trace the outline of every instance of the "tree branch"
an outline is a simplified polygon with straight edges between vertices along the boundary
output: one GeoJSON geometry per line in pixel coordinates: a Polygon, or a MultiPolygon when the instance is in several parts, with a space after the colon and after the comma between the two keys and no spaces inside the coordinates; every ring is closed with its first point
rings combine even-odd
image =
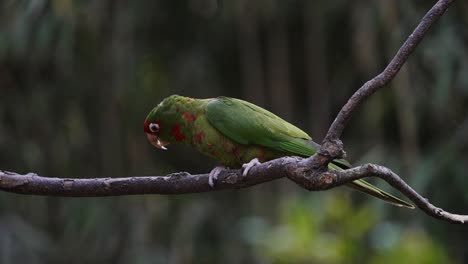
{"type": "MultiPolygon", "coordinates": [[[[464,215],[454,214],[447,212],[442,209],[437,207],[430,203],[428,199],[423,197],[413,189],[396,174],[389,169],[383,166],[372,164],[367,164],[341,171],[331,170],[327,170],[324,172],[317,172],[310,169],[309,163],[311,162],[306,159],[300,163],[307,164],[303,168],[308,168],[309,172],[304,174],[304,172],[295,174],[288,174],[289,178],[308,190],[321,190],[343,185],[352,181],[368,177],[379,177],[398,190],[408,198],[415,203],[415,205],[427,214],[433,217],[453,223],[463,224],[468,222],[468,215],[464,215]]],[[[315,159],[316,166],[320,166],[321,161],[315,159]]],[[[321,156],[317,154],[312,157],[321,156]]]]}
{"type": "Polygon", "coordinates": [[[296,158],[287,157],[262,164],[252,169],[256,173],[250,173],[246,177],[242,177],[239,170],[225,170],[221,172],[213,188],[208,185],[209,174],[204,174],[192,175],[186,172],[175,173],[164,176],[140,176],[116,178],[62,178],[46,177],[40,176],[34,173],[20,174],[14,172],[0,171],[0,190],[21,194],[32,195],[57,196],[68,197],[91,197],[114,196],[148,194],[175,194],[196,193],[227,189],[236,189],[243,188],[270,181],[283,177],[288,169],[296,162],[296,158]]]}
{"type": "Polygon", "coordinates": [[[397,175],[387,168],[378,165],[368,164],[342,171],[328,170],[327,165],[331,160],[344,156],[342,143],[339,139],[353,112],[368,97],[391,81],[434,23],[440,18],[454,0],[439,0],[423,18],[412,34],[408,38],[384,71],[363,85],[348,101],[343,107],[332,124],[318,153],[306,159],[286,157],[266,162],[252,168],[246,177],[242,177],[240,170],[228,170],[221,172],[214,187],[208,185],[209,174],[191,175],[187,173],[177,173],[164,176],[148,176],[121,178],[97,178],[89,179],[51,178],[39,176],[33,173],[23,175],[11,172],[0,171],[0,190],[22,194],[55,196],[82,197],[111,196],[145,194],[178,194],[204,192],[218,190],[243,188],[285,177],[289,178],[301,186],[312,191],[324,190],[345,184],[357,179],[368,177],[379,177],[401,192],[412,201],[422,210],[430,216],[453,223],[468,223],[468,216],[449,213],[433,205],[409,186],[397,175]]]}
{"type": "MultiPolygon", "coordinates": [[[[165,176],[147,176],[119,178],[97,178],[83,179],[43,177],[33,173],[23,175],[12,172],[0,171],[0,190],[21,194],[70,197],[94,197],[151,194],[161,194],[166,195],[205,192],[219,190],[244,188],[285,177],[289,178],[301,186],[311,191],[320,191],[343,185],[355,180],[367,177],[379,177],[401,192],[427,214],[433,217],[453,223],[468,223],[468,216],[449,213],[433,205],[409,186],[396,174],[386,167],[372,164],[367,164],[342,171],[328,170],[322,171],[310,166],[309,160],[296,157],[285,157],[260,164],[252,168],[247,176],[243,177],[240,170],[226,170],[221,172],[213,188],[208,185],[209,174],[192,175],[185,172],[172,174],[165,176]]],[[[313,155],[319,160],[321,155],[313,155]]],[[[316,160],[317,164],[323,162],[316,160]]]]}

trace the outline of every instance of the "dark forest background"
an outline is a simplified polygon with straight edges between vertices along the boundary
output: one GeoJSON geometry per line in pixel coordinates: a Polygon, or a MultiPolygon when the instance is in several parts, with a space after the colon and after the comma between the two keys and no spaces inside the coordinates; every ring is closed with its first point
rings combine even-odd
{"type": "MultiPolygon", "coordinates": [[[[253,0],[224,1],[208,0],[168,1],[2,0],[0,4],[0,169],[58,177],[120,177],[134,175],[160,175],[180,171],[208,173],[217,163],[185,147],[170,145],[168,151],[157,150],[148,143],[142,127],[146,114],[167,95],[178,94],[200,98],[222,95],[245,99],[270,110],[303,129],[320,142],[336,113],[356,89],[382,70],[434,1],[345,1],[253,0]]],[[[344,188],[311,193],[284,179],[242,190],[173,196],[152,195],[106,198],[54,198],[0,193],[0,263],[381,263],[468,263],[467,228],[433,219],[420,211],[397,208],[344,188]]],[[[375,94],[354,116],[343,138],[349,160],[355,164],[374,162],[390,167],[436,205],[453,212],[468,214],[468,1],[457,1],[430,32],[389,87],[375,94]]],[[[385,183],[373,181],[384,189],[391,190],[385,183]]]]}

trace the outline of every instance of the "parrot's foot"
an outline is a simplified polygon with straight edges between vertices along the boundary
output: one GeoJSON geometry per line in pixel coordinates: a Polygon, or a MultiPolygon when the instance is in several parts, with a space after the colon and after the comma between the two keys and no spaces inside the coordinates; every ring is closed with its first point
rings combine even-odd
{"type": "Polygon", "coordinates": [[[224,170],[228,168],[224,166],[217,166],[210,172],[208,182],[211,187],[214,188],[214,185],[218,178],[218,175],[224,170]]]}
{"type": "Polygon", "coordinates": [[[245,177],[248,175],[249,170],[253,167],[257,165],[259,165],[262,163],[257,159],[259,158],[254,158],[249,162],[242,165],[242,176],[245,177]]]}

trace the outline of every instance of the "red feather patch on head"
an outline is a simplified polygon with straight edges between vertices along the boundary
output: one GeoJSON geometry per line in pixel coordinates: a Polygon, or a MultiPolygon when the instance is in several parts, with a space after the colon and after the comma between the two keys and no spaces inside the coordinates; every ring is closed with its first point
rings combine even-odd
{"type": "Polygon", "coordinates": [[[147,133],[151,133],[151,131],[149,129],[149,123],[147,119],[145,119],[144,122],[144,131],[147,133]]]}
{"type": "Polygon", "coordinates": [[[196,116],[194,115],[192,115],[188,112],[184,112],[183,117],[185,119],[190,122],[194,121],[196,118],[196,116]]]}

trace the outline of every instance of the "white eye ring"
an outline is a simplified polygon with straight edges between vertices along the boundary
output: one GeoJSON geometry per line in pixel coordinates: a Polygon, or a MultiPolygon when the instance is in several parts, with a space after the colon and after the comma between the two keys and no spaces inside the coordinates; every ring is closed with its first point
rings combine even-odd
{"type": "Polygon", "coordinates": [[[149,126],[150,131],[154,133],[157,133],[159,130],[159,125],[156,123],[151,123],[149,126]]]}

